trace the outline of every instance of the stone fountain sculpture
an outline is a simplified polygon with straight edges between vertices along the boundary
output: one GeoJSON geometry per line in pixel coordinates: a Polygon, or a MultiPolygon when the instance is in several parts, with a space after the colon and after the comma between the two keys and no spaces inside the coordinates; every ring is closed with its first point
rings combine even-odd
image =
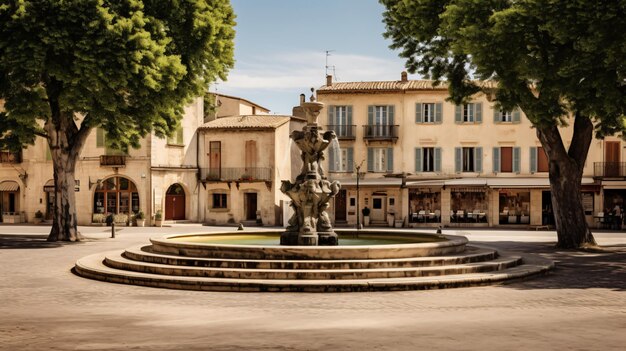
{"type": "Polygon", "coordinates": [[[326,212],[330,199],[338,193],[340,188],[340,183],[336,181],[331,182],[327,179],[322,164],[324,157],[324,151],[336,137],[334,131],[321,132],[317,123],[318,115],[325,104],[316,102],[313,95],[310,102],[302,102],[301,107],[305,114],[307,120],[307,124],[302,131],[293,131],[290,137],[301,151],[301,156],[303,163],[301,172],[296,178],[294,184],[287,180],[282,180],[281,191],[292,200],[291,205],[295,213],[289,220],[286,230],[281,236],[280,245],[317,246],[327,246],[338,245],[338,238],[332,227],[329,216],[326,212]]]}

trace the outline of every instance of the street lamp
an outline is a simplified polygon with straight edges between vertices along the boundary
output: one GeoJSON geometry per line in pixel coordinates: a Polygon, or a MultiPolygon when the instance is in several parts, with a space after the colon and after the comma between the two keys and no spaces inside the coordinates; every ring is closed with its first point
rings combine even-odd
{"type": "Polygon", "coordinates": [[[360,195],[359,186],[359,180],[362,175],[360,171],[361,168],[364,161],[363,159],[358,165],[355,162],[356,176],[356,206],[356,210],[357,220],[356,229],[359,230],[363,228],[362,224],[360,220],[360,210],[359,193],[360,195]]]}

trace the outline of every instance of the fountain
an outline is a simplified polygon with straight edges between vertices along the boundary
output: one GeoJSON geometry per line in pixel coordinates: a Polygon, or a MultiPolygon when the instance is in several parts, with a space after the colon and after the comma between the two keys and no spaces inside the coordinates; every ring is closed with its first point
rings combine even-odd
{"type": "Polygon", "coordinates": [[[330,182],[327,178],[323,169],[324,151],[336,137],[333,131],[320,132],[317,121],[318,116],[324,105],[316,101],[313,95],[310,102],[304,102],[300,105],[305,114],[307,122],[302,131],[293,131],[290,137],[300,150],[303,163],[301,172],[293,183],[288,180],[282,180],[281,191],[291,199],[291,205],[294,210],[293,216],[289,219],[287,229],[281,236],[280,244],[295,246],[331,246],[338,245],[338,236],[333,230],[329,217],[326,211],[329,206],[329,200],[339,192],[340,186],[338,181],[330,182]]]}

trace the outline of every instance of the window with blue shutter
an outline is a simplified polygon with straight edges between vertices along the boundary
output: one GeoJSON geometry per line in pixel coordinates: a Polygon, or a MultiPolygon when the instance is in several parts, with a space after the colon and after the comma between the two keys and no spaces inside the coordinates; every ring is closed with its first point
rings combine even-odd
{"type": "Polygon", "coordinates": [[[368,125],[372,126],[373,124],[374,126],[374,106],[368,106],[368,125]]]}
{"type": "Polygon", "coordinates": [[[389,172],[393,172],[393,148],[387,148],[387,171],[389,172]]]}
{"type": "Polygon", "coordinates": [[[495,173],[499,173],[500,171],[500,148],[498,147],[494,147],[493,150],[493,172],[495,173]]]}
{"type": "Polygon", "coordinates": [[[455,108],[455,123],[457,123],[459,124],[463,122],[463,106],[459,105],[456,105],[455,108]]]}
{"type": "Polygon", "coordinates": [[[456,147],[455,150],[455,171],[456,173],[460,173],[462,171],[463,159],[462,160],[463,155],[463,151],[461,147],[456,147]]]}
{"type": "Polygon", "coordinates": [[[442,151],[441,148],[438,147],[434,149],[434,153],[435,167],[434,171],[437,172],[441,172],[441,155],[442,151]]]}
{"type": "Polygon", "coordinates": [[[373,172],[374,170],[374,149],[372,148],[368,148],[367,151],[367,159],[368,157],[367,165],[367,169],[369,172],[373,172]]]}
{"type": "Polygon", "coordinates": [[[494,105],[493,112],[493,122],[496,123],[500,123],[501,121],[501,111],[497,108],[494,105]]]}
{"type": "Polygon", "coordinates": [[[482,171],[482,147],[477,147],[473,149],[475,153],[474,157],[475,163],[474,168],[474,172],[476,172],[481,173],[482,171]]]}
{"type": "Polygon", "coordinates": [[[435,106],[435,123],[442,123],[442,103],[436,103],[435,106]]]}
{"type": "Polygon", "coordinates": [[[347,151],[347,171],[352,173],[353,171],[354,173],[354,155],[353,157],[354,152],[353,147],[348,147],[346,153],[347,151]]]}
{"type": "Polygon", "coordinates": [[[530,147],[530,173],[536,173],[537,171],[537,147],[530,147]]]}
{"type": "Polygon", "coordinates": [[[515,123],[521,123],[521,112],[519,108],[515,108],[512,113],[512,122],[515,123]]]}
{"type": "Polygon", "coordinates": [[[422,105],[421,103],[417,103],[416,105],[415,120],[416,123],[421,123],[423,122],[422,111],[422,105]]]}
{"type": "Polygon", "coordinates": [[[422,172],[423,167],[422,164],[422,148],[415,148],[415,171],[418,172],[422,172]]]}
{"type": "Polygon", "coordinates": [[[387,112],[388,116],[387,120],[389,125],[394,125],[395,106],[391,105],[387,107],[387,112]]]}
{"type": "Polygon", "coordinates": [[[327,152],[328,152],[329,160],[329,171],[334,172],[336,169],[335,150],[329,148],[327,152]]]}
{"type": "Polygon", "coordinates": [[[482,103],[475,103],[473,108],[475,117],[475,123],[482,123],[482,103]]]}
{"type": "Polygon", "coordinates": [[[329,105],[328,108],[328,123],[327,123],[329,126],[337,124],[335,122],[335,106],[333,105],[329,105]]]}
{"type": "Polygon", "coordinates": [[[513,173],[520,173],[521,169],[520,170],[521,160],[521,148],[519,147],[514,147],[513,150],[513,173]]]}
{"type": "Polygon", "coordinates": [[[349,105],[347,107],[347,122],[348,130],[351,130],[352,122],[352,107],[353,106],[349,105]]]}

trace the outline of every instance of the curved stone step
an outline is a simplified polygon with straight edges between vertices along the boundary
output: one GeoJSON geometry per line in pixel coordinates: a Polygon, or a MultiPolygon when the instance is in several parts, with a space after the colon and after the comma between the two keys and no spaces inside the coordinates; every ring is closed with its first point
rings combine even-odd
{"type": "Polygon", "coordinates": [[[281,280],[239,279],[175,276],[168,276],[115,269],[104,265],[103,261],[106,255],[120,254],[121,250],[87,256],[78,260],[74,270],[80,276],[103,281],[126,284],[175,289],[217,291],[231,291],[248,292],[261,291],[284,292],[341,292],[433,289],[484,285],[500,283],[512,279],[523,278],[534,274],[545,273],[554,267],[552,262],[541,258],[527,256],[523,257],[524,264],[494,272],[447,275],[443,276],[398,278],[338,280],[281,280]]]}
{"type": "Polygon", "coordinates": [[[121,256],[121,252],[105,256],[105,265],[117,269],[154,274],[184,276],[242,279],[297,280],[364,279],[393,278],[463,274],[502,270],[517,265],[521,263],[521,257],[517,256],[503,257],[491,261],[458,265],[423,267],[393,268],[361,269],[327,269],[323,270],[269,269],[246,269],[176,266],[133,261],[121,256]]]}
{"type": "Polygon", "coordinates": [[[421,257],[398,258],[392,259],[350,260],[270,260],[248,259],[206,258],[195,258],[161,254],[150,252],[150,246],[140,246],[126,249],[123,255],[127,258],[132,260],[151,263],[179,266],[248,269],[365,269],[388,268],[424,267],[435,266],[452,265],[486,261],[495,259],[498,253],[494,250],[467,246],[465,252],[447,256],[421,257]]]}

